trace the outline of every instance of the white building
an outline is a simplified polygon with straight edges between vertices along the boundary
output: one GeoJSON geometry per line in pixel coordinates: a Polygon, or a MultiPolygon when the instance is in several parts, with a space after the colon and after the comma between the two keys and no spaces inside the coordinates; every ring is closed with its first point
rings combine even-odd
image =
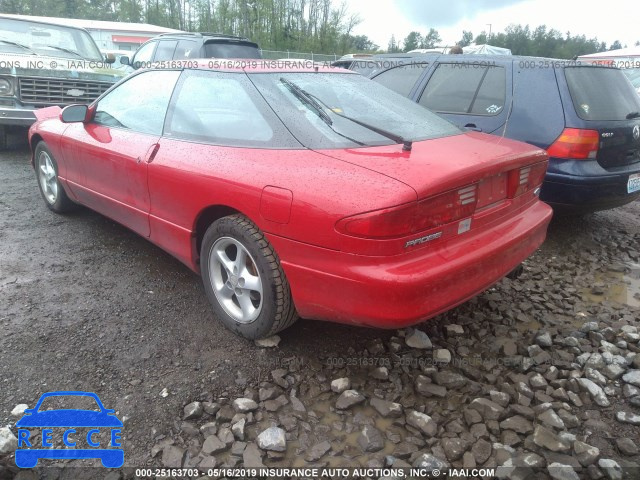
{"type": "Polygon", "coordinates": [[[126,51],[135,51],[142,43],[155,36],[162,33],[178,32],[179,30],[172,29],[149,24],[101,21],[53,17],[31,16],[2,14],[3,16],[77,27],[83,28],[87,30],[93,38],[101,51],[111,51],[115,50],[126,51]]]}

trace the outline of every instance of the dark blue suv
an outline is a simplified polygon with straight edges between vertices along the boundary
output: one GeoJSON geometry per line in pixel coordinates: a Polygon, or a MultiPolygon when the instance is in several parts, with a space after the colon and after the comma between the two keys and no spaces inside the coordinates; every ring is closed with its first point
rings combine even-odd
{"type": "Polygon", "coordinates": [[[540,197],[560,211],[587,212],[611,208],[631,202],[640,196],[640,99],[626,77],[619,69],[581,64],[575,61],[531,57],[427,54],[420,56],[376,56],[372,59],[353,62],[350,68],[363,74],[441,115],[460,127],[489,133],[527,142],[547,150],[550,156],[549,167],[540,197]]]}

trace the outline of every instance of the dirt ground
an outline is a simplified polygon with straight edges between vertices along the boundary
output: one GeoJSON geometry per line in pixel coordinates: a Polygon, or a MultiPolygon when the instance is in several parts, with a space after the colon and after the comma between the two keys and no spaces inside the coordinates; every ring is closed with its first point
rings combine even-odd
{"type": "Polygon", "coordinates": [[[142,466],[154,442],[154,432],[163,431],[179,417],[186,401],[206,391],[218,396],[269,373],[290,355],[321,355],[335,349],[339,351],[392,333],[310,321],[300,321],[281,335],[283,341],[279,350],[257,349],[253,343],[233,335],[218,323],[209,307],[200,278],[172,257],[142,238],[116,223],[87,209],[65,216],[55,215],[46,208],[38,191],[35,175],[29,164],[28,146],[22,146],[13,151],[0,153],[0,325],[0,421],[3,425],[16,423],[9,413],[18,404],[34,405],[42,392],[60,390],[81,390],[96,392],[107,408],[115,408],[119,418],[128,417],[123,440],[127,465],[142,466]],[[165,387],[170,392],[166,398],[159,395],[165,387]]]}
{"type": "MultiPolygon", "coordinates": [[[[121,226],[85,208],[64,217],[48,211],[40,197],[25,145],[0,154],[0,383],[0,423],[11,426],[17,419],[9,414],[18,403],[33,406],[43,391],[80,390],[96,392],[107,408],[114,408],[119,418],[125,420],[122,439],[125,450],[125,465],[137,467],[156,463],[149,453],[154,445],[183,418],[183,408],[189,401],[238,396],[246,386],[268,378],[270,372],[293,360],[309,365],[320,364],[335,353],[360,352],[378,338],[385,344],[398,332],[355,328],[327,323],[302,320],[283,333],[278,349],[263,349],[228,332],[216,321],[208,305],[199,277],[163,251],[121,226]]],[[[576,309],[585,307],[595,316],[604,308],[639,319],[640,270],[618,278],[607,273],[610,264],[638,265],[640,245],[640,202],[622,208],[581,217],[553,219],[547,241],[538,253],[526,262],[523,288],[546,279],[549,290],[538,295],[553,297],[569,291],[566,313],[556,305],[536,312],[541,303],[536,302],[526,314],[538,319],[552,314],[572,323],[576,309]],[[603,256],[602,238],[607,238],[607,254],[603,256]]],[[[510,302],[488,291],[477,300],[484,310],[504,311],[499,302],[510,302]]],[[[469,304],[448,313],[448,318],[469,313],[469,304]]]]}

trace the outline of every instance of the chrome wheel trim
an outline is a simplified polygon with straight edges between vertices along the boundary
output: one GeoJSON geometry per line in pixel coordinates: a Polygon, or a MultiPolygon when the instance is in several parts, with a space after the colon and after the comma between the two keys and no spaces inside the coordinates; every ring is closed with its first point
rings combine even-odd
{"type": "Polygon", "coordinates": [[[221,237],[213,244],[209,253],[209,269],[211,286],[218,302],[229,316],[235,321],[241,324],[249,324],[256,320],[261,311],[263,303],[263,283],[255,261],[244,245],[236,239],[229,237],[221,237]]]}
{"type": "Polygon", "coordinates": [[[51,158],[46,151],[41,151],[38,157],[37,165],[38,171],[38,176],[41,188],[46,201],[51,205],[55,204],[58,197],[58,188],[57,175],[51,158]]]}

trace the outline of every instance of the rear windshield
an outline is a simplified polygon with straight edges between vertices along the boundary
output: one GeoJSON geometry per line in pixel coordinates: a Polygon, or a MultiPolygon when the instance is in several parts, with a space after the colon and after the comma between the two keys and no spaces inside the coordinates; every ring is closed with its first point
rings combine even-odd
{"type": "Polygon", "coordinates": [[[598,67],[570,67],[565,69],[565,75],[575,109],[579,117],[585,120],[625,120],[628,114],[640,111],[640,100],[636,92],[634,92],[628,81],[619,69],[598,67]]]}
{"type": "Polygon", "coordinates": [[[267,101],[300,143],[311,149],[355,148],[361,146],[391,145],[397,142],[356,122],[358,121],[401,137],[405,140],[417,141],[459,134],[460,130],[451,123],[402,96],[360,75],[332,73],[270,73],[250,75],[252,80],[267,101]],[[297,97],[292,90],[292,84],[315,100],[316,108],[297,97]]]}
{"type": "Polygon", "coordinates": [[[227,59],[240,58],[253,58],[257,59],[262,58],[260,51],[257,47],[249,43],[233,43],[211,42],[204,44],[205,58],[223,58],[227,59]]]}

